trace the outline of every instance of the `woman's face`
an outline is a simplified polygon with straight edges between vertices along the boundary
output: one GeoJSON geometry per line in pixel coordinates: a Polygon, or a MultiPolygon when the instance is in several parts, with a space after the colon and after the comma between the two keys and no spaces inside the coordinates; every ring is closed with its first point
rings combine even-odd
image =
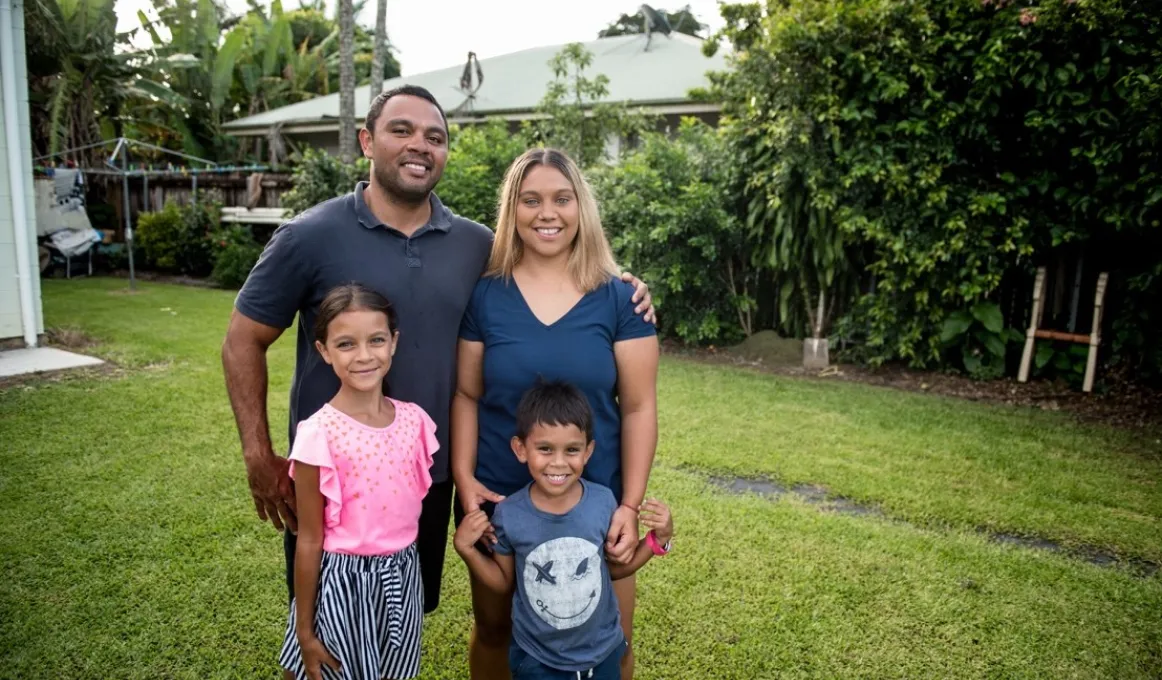
{"type": "Polygon", "coordinates": [[[578,233],[579,209],[576,193],[568,178],[557,169],[547,165],[538,165],[531,169],[526,175],[520,186],[516,213],[517,231],[526,253],[530,252],[545,258],[553,258],[568,254],[578,233]]]}

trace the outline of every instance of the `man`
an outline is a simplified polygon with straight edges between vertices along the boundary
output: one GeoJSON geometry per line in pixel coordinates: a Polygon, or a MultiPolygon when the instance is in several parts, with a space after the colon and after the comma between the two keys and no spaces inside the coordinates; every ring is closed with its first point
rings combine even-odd
{"type": "MultiPolygon", "coordinates": [[[[250,488],[258,516],[284,533],[287,585],[292,599],[296,520],[293,486],[288,474],[289,461],[273,452],[267,415],[267,349],[298,316],[296,364],[290,397],[289,433],[292,444],[298,422],[312,415],[338,392],[338,379],[313,347],[312,329],[320,300],[336,285],[358,280],[387,296],[399,314],[401,338],[387,381],[391,397],[419,404],[436,422],[439,447],[431,470],[433,485],[423,505],[417,544],[425,593],[425,612],[435,611],[438,603],[453,493],[449,469],[449,410],[455,387],[455,356],[460,321],[472,291],[488,260],[493,234],[487,227],[452,214],[433,193],[448,158],[448,132],[445,114],[431,93],[420,87],[406,86],[380,94],[372,103],[359,136],[364,155],[372,161],[370,183],[361,182],[352,193],[324,202],[278,228],[238,295],[222,350],[224,373],[241,440],[250,488]]],[[[627,274],[637,287],[638,311],[653,317],[648,289],[627,274]]]]}

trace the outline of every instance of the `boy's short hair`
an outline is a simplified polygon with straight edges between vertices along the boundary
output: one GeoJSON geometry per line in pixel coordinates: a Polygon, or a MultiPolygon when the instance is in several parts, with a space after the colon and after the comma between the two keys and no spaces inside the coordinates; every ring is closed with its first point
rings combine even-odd
{"type": "Polygon", "coordinates": [[[538,381],[538,383],[524,394],[518,406],[516,414],[516,436],[522,440],[526,439],[533,428],[537,425],[563,426],[574,425],[586,435],[586,443],[593,441],[593,415],[589,404],[583,393],[573,385],[560,381],[538,381]]]}

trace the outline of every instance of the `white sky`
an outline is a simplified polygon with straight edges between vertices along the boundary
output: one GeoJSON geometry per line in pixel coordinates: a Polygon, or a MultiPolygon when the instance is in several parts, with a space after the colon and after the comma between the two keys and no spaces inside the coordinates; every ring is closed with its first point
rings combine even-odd
{"type": "MultiPolygon", "coordinates": [[[[598,32],[623,13],[636,13],[641,0],[388,0],[387,32],[405,76],[463,64],[468,52],[474,50],[481,59],[535,47],[596,39],[598,32]]],[[[688,4],[696,17],[713,31],[723,26],[717,0],[653,0],[652,7],[674,11],[688,4]]],[[[154,16],[150,0],[117,0],[118,30],[125,31],[138,27],[137,11],[141,9],[154,16]]],[[[364,26],[374,26],[376,0],[369,0],[364,11],[357,19],[364,26]]],[[[242,13],[247,9],[246,0],[225,0],[231,12],[242,13]]],[[[298,6],[297,0],[284,0],[284,8],[289,10],[298,6]]],[[[333,12],[334,0],[328,0],[328,11],[333,12]]],[[[269,0],[262,0],[262,5],[269,6],[269,0]]]]}

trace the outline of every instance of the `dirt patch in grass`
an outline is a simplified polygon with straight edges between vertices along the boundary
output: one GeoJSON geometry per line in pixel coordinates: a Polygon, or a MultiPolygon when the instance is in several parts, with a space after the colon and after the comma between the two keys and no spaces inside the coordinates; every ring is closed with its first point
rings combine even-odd
{"type": "MultiPolygon", "coordinates": [[[[713,485],[735,494],[753,494],[774,499],[786,496],[793,496],[821,510],[851,516],[872,517],[902,521],[889,517],[879,508],[872,504],[862,503],[831,493],[824,487],[808,484],[786,485],[767,477],[748,477],[711,475],[707,478],[713,485]]],[[[1141,578],[1150,578],[1159,572],[1160,565],[1145,559],[1129,556],[1121,556],[1095,546],[1085,545],[1067,547],[1057,542],[1040,537],[993,531],[983,528],[976,528],[977,532],[998,543],[1029,549],[1059,553],[1103,567],[1121,567],[1141,578]]],[[[699,473],[688,468],[680,468],[690,472],[699,473]]]]}
{"type": "Polygon", "coordinates": [[[821,380],[840,380],[979,401],[1066,412],[1085,422],[1099,423],[1121,428],[1140,429],[1162,437],[1162,391],[1130,382],[1119,375],[1099,375],[1099,387],[1094,393],[1086,394],[1062,381],[1033,380],[1023,384],[1012,378],[981,382],[958,374],[915,370],[902,365],[889,365],[876,369],[850,364],[835,364],[821,372],[805,370],[801,364],[802,341],[780,338],[772,332],[761,332],[734,348],[693,348],[667,341],[662,348],[666,354],[717,365],[734,365],[779,375],[821,380]]]}
{"type": "Polygon", "coordinates": [[[78,328],[72,327],[60,327],[46,329],[46,342],[51,346],[71,351],[82,351],[99,343],[78,328]]]}

